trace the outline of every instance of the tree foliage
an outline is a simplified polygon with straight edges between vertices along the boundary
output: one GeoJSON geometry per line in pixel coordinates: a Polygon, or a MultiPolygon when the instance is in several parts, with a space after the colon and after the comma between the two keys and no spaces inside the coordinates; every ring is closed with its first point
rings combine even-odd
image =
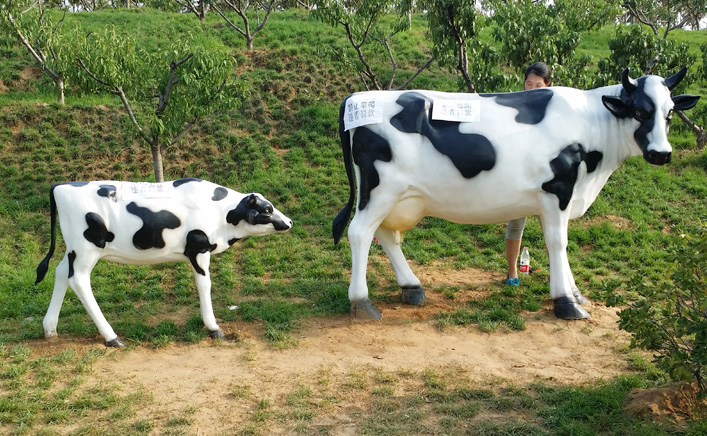
{"type": "Polygon", "coordinates": [[[670,256],[672,266],[666,271],[664,280],[650,283],[636,279],[635,287],[642,298],[630,307],[620,312],[620,327],[632,334],[632,346],[639,346],[656,352],[655,358],[660,368],[664,370],[675,380],[686,380],[696,382],[702,397],[707,396],[707,222],[703,222],[688,233],[682,234],[680,240],[673,247],[670,256]]]}
{"type": "MultiPolygon", "coordinates": [[[[616,26],[615,35],[609,42],[610,56],[599,61],[598,66],[599,72],[595,85],[600,86],[617,82],[621,71],[628,66],[636,77],[643,74],[657,74],[665,77],[674,74],[683,66],[691,66],[696,60],[694,55],[690,53],[688,44],[657,36],[639,24],[630,26],[616,26]]],[[[694,80],[695,76],[690,73],[680,84],[682,90],[694,80]]]]}
{"type": "Polygon", "coordinates": [[[29,52],[41,68],[43,72],[49,76],[55,84],[58,104],[64,104],[65,81],[64,72],[71,57],[71,46],[64,44],[64,35],[61,31],[63,20],[54,21],[49,14],[45,13],[46,9],[43,1],[11,0],[0,0],[0,31],[10,40],[19,41],[29,52]]]}
{"type": "Polygon", "coordinates": [[[707,14],[707,3],[703,0],[624,0],[622,4],[626,11],[626,19],[630,22],[637,22],[649,26],[657,37],[662,32],[665,38],[670,31],[688,26],[694,29],[699,29],[700,22],[707,14]]]}
{"type": "Polygon", "coordinates": [[[82,40],[79,60],[83,74],[76,74],[75,80],[84,90],[95,91],[105,90],[119,97],[141,138],[149,144],[152,154],[156,181],[164,181],[162,157],[162,147],[176,144],[198,120],[217,110],[228,110],[239,104],[244,91],[233,77],[233,58],[224,50],[199,44],[191,38],[177,42],[167,49],[153,53],[147,52],[131,38],[118,33],[113,27],[99,34],[94,34],[82,40]]]}
{"type": "MultiPolygon", "coordinates": [[[[432,44],[433,54],[438,61],[443,65],[455,68],[460,74],[468,92],[477,92],[477,86],[470,75],[469,68],[470,61],[467,45],[477,37],[477,17],[476,2],[472,0],[425,0],[424,5],[427,9],[427,14],[429,31],[428,35],[432,44]]],[[[485,50],[487,47],[478,46],[478,50],[485,50]]]]}
{"type": "Polygon", "coordinates": [[[589,6],[580,13],[569,0],[564,0],[548,5],[530,0],[515,0],[511,1],[491,1],[486,4],[493,9],[493,19],[497,26],[493,30],[494,38],[501,43],[502,62],[521,76],[527,66],[541,60],[553,68],[553,84],[585,88],[589,85],[586,70],[590,60],[588,56],[576,56],[576,49],[580,41],[581,32],[603,22],[608,15],[589,6]]]}
{"type": "MultiPolygon", "coordinates": [[[[367,0],[356,2],[342,2],[338,0],[316,0],[312,14],[316,19],[325,23],[332,27],[342,27],[346,34],[349,44],[356,54],[356,60],[351,62],[344,52],[340,52],[341,59],[355,70],[367,89],[393,89],[398,67],[392,47],[392,41],[395,36],[410,29],[410,14],[414,4],[409,0],[367,0]],[[388,79],[384,81],[380,76],[379,69],[372,65],[370,60],[373,54],[382,49],[390,64],[390,73],[388,79]]],[[[428,67],[435,57],[432,57],[418,69],[417,73],[397,88],[404,88],[423,70],[428,67]]]]}
{"type": "Polygon", "coordinates": [[[265,26],[272,12],[280,6],[280,0],[265,0],[261,2],[253,2],[249,0],[223,0],[218,4],[215,2],[209,2],[214,9],[226,22],[229,26],[243,36],[245,40],[247,50],[253,51],[253,43],[256,36],[265,26]],[[241,25],[236,24],[227,13],[229,11],[234,12],[241,21],[241,25]],[[253,18],[255,18],[255,23],[252,22],[253,18]]]}

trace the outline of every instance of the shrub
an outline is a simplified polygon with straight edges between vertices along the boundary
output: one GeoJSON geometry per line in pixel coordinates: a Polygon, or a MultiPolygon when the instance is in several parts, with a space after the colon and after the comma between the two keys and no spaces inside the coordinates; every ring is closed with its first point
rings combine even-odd
{"type": "Polygon", "coordinates": [[[630,307],[620,312],[620,327],[633,335],[631,345],[646,348],[656,352],[655,359],[659,367],[668,373],[673,380],[684,380],[697,382],[700,397],[707,398],[707,221],[701,223],[688,233],[681,234],[670,250],[670,265],[665,274],[665,278],[656,282],[643,282],[639,276],[635,278],[634,283],[641,298],[630,307]]]}

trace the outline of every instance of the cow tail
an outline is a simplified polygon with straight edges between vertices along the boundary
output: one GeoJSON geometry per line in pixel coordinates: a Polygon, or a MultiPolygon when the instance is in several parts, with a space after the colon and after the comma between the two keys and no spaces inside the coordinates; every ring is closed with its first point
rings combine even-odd
{"type": "Polygon", "coordinates": [[[354,206],[355,194],[356,190],[355,177],[352,159],[352,152],[350,136],[349,132],[345,131],[344,122],[344,111],[347,99],[341,103],[339,118],[339,132],[345,167],[349,182],[350,193],[348,201],[345,207],[338,213],[333,222],[333,232],[334,244],[338,244],[349,221],[354,206]]]}
{"type": "Polygon", "coordinates": [[[35,282],[35,286],[43,280],[48,270],[49,265],[49,261],[53,254],[55,249],[56,239],[56,225],[57,209],[54,194],[54,190],[57,185],[53,185],[50,190],[50,208],[51,230],[51,239],[49,251],[45,258],[40,263],[37,268],[37,277],[35,282]]]}

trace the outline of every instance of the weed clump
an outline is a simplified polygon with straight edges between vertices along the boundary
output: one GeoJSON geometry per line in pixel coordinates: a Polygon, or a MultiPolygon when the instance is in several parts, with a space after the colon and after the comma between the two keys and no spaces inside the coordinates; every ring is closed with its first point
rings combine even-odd
{"type": "Polygon", "coordinates": [[[633,281],[641,298],[630,307],[620,312],[620,327],[633,335],[631,345],[645,348],[656,352],[656,364],[674,380],[683,380],[696,383],[702,398],[707,397],[707,222],[702,222],[691,231],[682,233],[670,252],[670,265],[667,270],[664,279],[656,281],[643,281],[639,276],[633,281]]]}

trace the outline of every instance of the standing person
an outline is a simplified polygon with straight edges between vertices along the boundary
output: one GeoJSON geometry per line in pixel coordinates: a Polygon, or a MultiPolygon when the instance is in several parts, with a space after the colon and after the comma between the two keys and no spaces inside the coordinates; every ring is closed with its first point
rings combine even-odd
{"type": "MultiPolygon", "coordinates": [[[[508,221],[505,239],[505,249],[507,264],[507,276],[504,284],[514,286],[519,285],[520,281],[517,268],[519,255],[521,248],[523,231],[526,223],[527,217],[517,219],[508,221]]],[[[534,89],[551,86],[551,69],[544,62],[535,62],[526,69],[524,77],[524,90],[528,91],[534,89]]]]}

